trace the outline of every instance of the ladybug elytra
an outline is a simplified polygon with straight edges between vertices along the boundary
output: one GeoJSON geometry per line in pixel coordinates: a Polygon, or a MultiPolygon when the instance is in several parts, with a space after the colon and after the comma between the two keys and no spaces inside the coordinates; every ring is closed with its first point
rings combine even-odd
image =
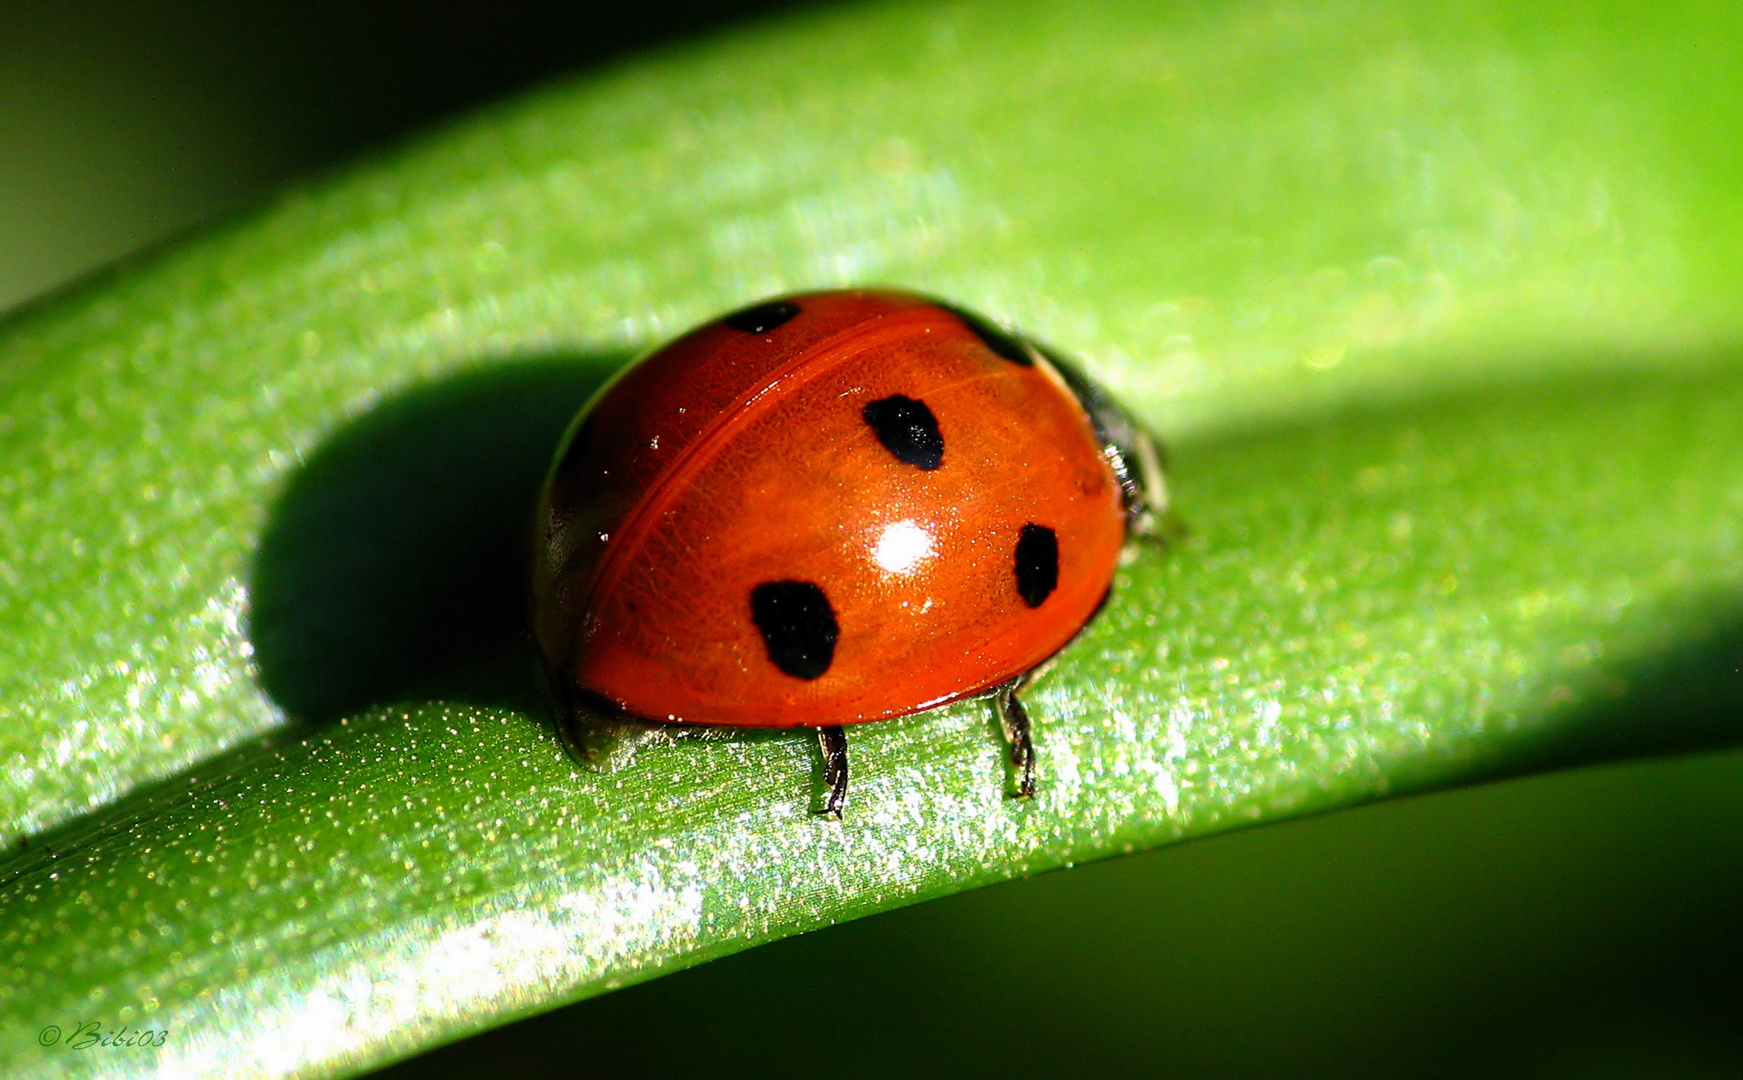
{"type": "Polygon", "coordinates": [[[991,696],[1007,733],[1018,795],[1034,793],[1035,756],[1018,688],[1090,620],[1106,597],[1127,539],[1152,531],[1166,504],[1155,444],[1100,391],[1061,358],[974,315],[921,296],[891,291],[832,291],[789,296],[747,308],[694,330],[631,365],[584,406],[561,443],[542,491],[534,537],[533,623],[567,731],[591,718],[627,718],[664,724],[817,728],[825,757],[826,812],[840,816],[847,790],[846,725],[898,717],[971,696],[991,696]]]}

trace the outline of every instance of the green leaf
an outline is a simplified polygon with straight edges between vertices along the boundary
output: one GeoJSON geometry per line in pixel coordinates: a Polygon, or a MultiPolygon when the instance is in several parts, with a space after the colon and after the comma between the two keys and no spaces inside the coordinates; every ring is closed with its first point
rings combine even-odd
{"type": "Polygon", "coordinates": [[[97,1073],[118,1060],[36,1040],[87,1021],[170,1032],[135,1064],[182,1074],[350,1072],[514,1016],[816,926],[1051,867],[1398,793],[1577,761],[1737,742],[1743,378],[1735,341],[1737,75],[1704,59],[1738,17],[1668,5],[1580,12],[1375,4],[869,6],[801,17],[657,57],[500,109],[12,319],[0,334],[0,818],[20,844],[0,872],[0,1060],[11,1073],[97,1073]],[[783,289],[869,281],[925,289],[1009,319],[1074,352],[1166,437],[1188,539],[1122,570],[1111,605],[1030,694],[1044,776],[1033,804],[1005,800],[992,718],[976,703],[854,731],[855,788],[844,823],[815,818],[816,749],[788,732],[654,747],[617,774],[578,771],[556,745],[520,633],[519,545],[526,503],[565,418],[630,352],[736,303],[783,289]]]}

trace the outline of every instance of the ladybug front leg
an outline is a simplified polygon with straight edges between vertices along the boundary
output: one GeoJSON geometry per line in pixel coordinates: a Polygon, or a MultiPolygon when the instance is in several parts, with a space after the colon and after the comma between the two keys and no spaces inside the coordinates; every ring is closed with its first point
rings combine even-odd
{"type": "Polygon", "coordinates": [[[1009,748],[1009,764],[1017,778],[1015,797],[1023,799],[1033,798],[1036,790],[1036,757],[1027,712],[1016,694],[1026,681],[1023,676],[999,687],[994,694],[994,702],[1009,748]]]}
{"type": "Polygon", "coordinates": [[[572,761],[590,771],[612,773],[631,765],[640,749],[652,745],[674,743],[674,731],[667,726],[626,715],[604,700],[578,690],[564,672],[545,664],[546,682],[558,741],[572,761]]]}
{"type": "Polygon", "coordinates": [[[841,819],[847,795],[849,768],[845,732],[841,726],[827,726],[817,728],[820,746],[824,759],[824,785],[828,790],[821,813],[841,819]]]}

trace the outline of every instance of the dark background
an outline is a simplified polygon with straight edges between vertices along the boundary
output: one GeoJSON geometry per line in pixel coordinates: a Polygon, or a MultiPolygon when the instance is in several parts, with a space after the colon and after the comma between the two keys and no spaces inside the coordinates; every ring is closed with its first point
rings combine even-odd
{"type": "Polygon", "coordinates": [[[636,4],[388,0],[0,0],[0,309],[82,271],[243,204],[294,175],[307,174],[559,73],[618,61],[639,48],[706,33],[797,6],[793,0],[637,0],[636,4]]]}
{"type": "MultiPolygon", "coordinates": [[[[1731,753],[1587,770],[1419,798],[1239,834],[964,895],[780,943],[505,1028],[407,1063],[394,1076],[1006,1075],[1698,1077],[1743,1076],[1743,754],[1731,753]]],[[[0,0],[0,311],[114,259],[245,206],[284,184],[549,77],[626,60],[665,41],[730,31],[734,22],[780,16],[795,3],[661,0],[631,6],[375,0],[235,4],[192,0],[0,0]]]]}

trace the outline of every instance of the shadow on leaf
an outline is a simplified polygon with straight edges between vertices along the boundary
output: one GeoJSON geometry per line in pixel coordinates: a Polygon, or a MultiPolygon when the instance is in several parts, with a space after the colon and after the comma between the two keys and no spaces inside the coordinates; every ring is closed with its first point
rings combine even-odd
{"type": "Polygon", "coordinates": [[[626,356],[547,357],[512,362],[417,387],[378,406],[324,443],[294,475],[270,515],[253,570],[251,632],[263,688],[287,713],[319,723],[365,707],[416,698],[442,697],[482,704],[525,705],[542,695],[526,639],[525,563],[532,505],[558,439],[578,409],[626,356]]]}

